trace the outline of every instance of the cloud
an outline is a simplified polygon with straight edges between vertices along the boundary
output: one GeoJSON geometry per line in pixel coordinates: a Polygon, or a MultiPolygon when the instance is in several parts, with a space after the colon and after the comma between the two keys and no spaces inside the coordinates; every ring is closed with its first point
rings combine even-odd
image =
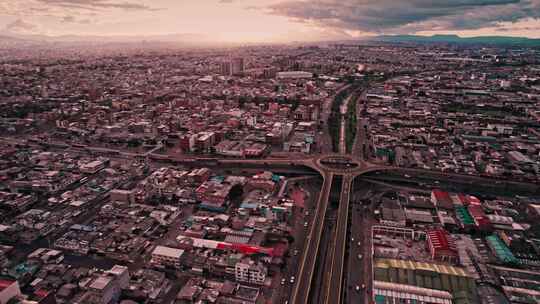
{"type": "Polygon", "coordinates": [[[74,23],[85,24],[89,24],[91,23],[90,19],[79,19],[74,16],[70,15],[67,15],[61,18],[61,20],[62,23],[74,23]]]}
{"type": "Polygon", "coordinates": [[[155,10],[155,8],[150,7],[146,5],[135,2],[120,1],[108,0],[37,0],[44,4],[56,6],[60,6],[70,8],[75,8],[91,10],[111,8],[129,10],[155,10]]]}
{"type": "Polygon", "coordinates": [[[66,14],[76,16],[84,16],[89,17],[93,15],[102,15],[107,13],[111,13],[115,11],[131,11],[135,12],[154,11],[163,10],[160,8],[153,7],[144,3],[143,0],[23,0],[0,0],[0,15],[15,16],[21,18],[30,19],[34,17],[53,17],[59,19],[63,18],[66,14]]]}
{"type": "Polygon", "coordinates": [[[61,20],[62,22],[67,23],[72,23],[76,21],[75,17],[71,16],[64,16],[61,20]]]}
{"type": "Polygon", "coordinates": [[[2,31],[3,32],[5,32],[13,34],[33,34],[37,32],[38,26],[27,22],[21,19],[18,19],[6,25],[2,31]]]}
{"type": "Polygon", "coordinates": [[[312,1],[290,0],[267,7],[272,14],[286,16],[296,20],[314,22],[320,25],[340,28],[346,30],[382,33],[394,32],[398,33],[440,29],[445,30],[476,29],[488,26],[495,26],[502,22],[515,22],[527,18],[540,18],[540,0],[399,0],[320,0],[312,1]]]}
{"type": "Polygon", "coordinates": [[[234,0],[219,0],[219,3],[224,4],[229,4],[234,2],[234,0]]]}

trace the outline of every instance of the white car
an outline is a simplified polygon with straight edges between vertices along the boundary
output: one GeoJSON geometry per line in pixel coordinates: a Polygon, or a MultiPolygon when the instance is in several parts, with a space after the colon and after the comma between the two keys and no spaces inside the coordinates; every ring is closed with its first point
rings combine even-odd
{"type": "Polygon", "coordinates": [[[293,276],[291,276],[290,281],[290,282],[292,285],[295,281],[295,277],[293,276]]]}
{"type": "Polygon", "coordinates": [[[304,226],[305,228],[308,227],[308,222],[304,222],[304,226]]]}
{"type": "Polygon", "coordinates": [[[360,290],[360,286],[356,285],[355,288],[356,291],[359,291],[360,290]]]}
{"type": "Polygon", "coordinates": [[[361,260],[363,256],[361,255],[363,254],[359,254],[357,255],[358,259],[360,259],[361,260]]]}

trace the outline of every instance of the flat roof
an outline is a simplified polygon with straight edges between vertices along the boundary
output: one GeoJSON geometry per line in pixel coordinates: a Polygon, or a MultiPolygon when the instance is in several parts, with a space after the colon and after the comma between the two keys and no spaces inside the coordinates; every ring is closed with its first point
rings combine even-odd
{"type": "Polygon", "coordinates": [[[164,246],[156,246],[156,247],[152,253],[154,255],[158,255],[170,257],[175,258],[180,258],[184,252],[184,250],[180,249],[173,248],[164,246]]]}
{"type": "Polygon", "coordinates": [[[91,283],[90,288],[98,290],[102,290],[107,287],[110,282],[112,281],[112,277],[108,276],[100,276],[97,278],[91,283]]]}

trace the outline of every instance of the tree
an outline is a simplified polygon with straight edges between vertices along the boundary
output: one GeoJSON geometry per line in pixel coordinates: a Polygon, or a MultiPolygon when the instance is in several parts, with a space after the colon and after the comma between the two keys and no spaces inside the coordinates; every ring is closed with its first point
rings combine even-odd
{"type": "Polygon", "coordinates": [[[243,188],[243,186],[239,184],[235,184],[231,189],[229,193],[229,199],[233,201],[238,199],[242,197],[244,193],[243,188]]]}

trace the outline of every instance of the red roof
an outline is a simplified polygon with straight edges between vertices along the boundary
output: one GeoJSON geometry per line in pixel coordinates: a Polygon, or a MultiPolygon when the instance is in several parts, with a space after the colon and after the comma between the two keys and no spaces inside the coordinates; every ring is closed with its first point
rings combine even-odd
{"type": "Polygon", "coordinates": [[[38,289],[38,290],[34,292],[34,294],[37,298],[42,299],[46,297],[50,294],[50,292],[44,289],[38,289]]]}
{"type": "Polygon", "coordinates": [[[472,205],[479,205],[481,204],[480,200],[476,197],[474,196],[468,195],[469,203],[472,205]]]}
{"type": "Polygon", "coordinates": [[[0,291],[2,291],[10,286],[16,282],[17,281],[9,280],[0,280],[0,291]]]}
{"type": "Polygon", "coordinates": [[[465,194],[459,193],[458,196],[459,198],[462,203],[462,204],[467,205],[469,203],[469,199],[468,198],[465,194]]]}
{"type": "Polygon", "coordinates": [[[469,212],[473,217],[478,218],[482,218],[486,216],[481,206],[477,205],[471,205],[469,206],[468,207],[469,212]]]}
{"type": "Polygon", "coordinates": [[[445,207],[449,208],[453,207],[453,203],[448,192],[443,191],[438,189],[436,189],[432,191],[432,193],[434,196],[436,201],[436,205],[445,207]]]}
{"type": "Polygon", "coordinates": [[[492,225],[489,219],[486,215],[483,209],[480,205],[468,205],[468,210],[477,225],[481,228],[488,228],[492,225]]]}
{"type": "Polygon", "coordinates": [[[447,231],[443,229],[436,229],[434,230],[427,231],[428,240],[432,245],[435,250],[441,250],[450,251],[457,255],[457,251],[456,246],[454,242],[447,231]]]}

